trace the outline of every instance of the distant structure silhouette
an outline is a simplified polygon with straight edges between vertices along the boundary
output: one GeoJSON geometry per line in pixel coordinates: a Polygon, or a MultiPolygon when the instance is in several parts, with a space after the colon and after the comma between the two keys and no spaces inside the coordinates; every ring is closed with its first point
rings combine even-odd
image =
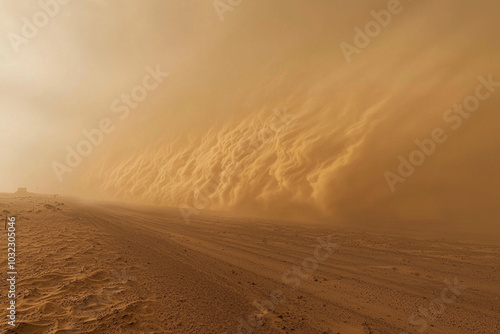
{"type": "Polygon", "coordinates": [[[28,195],[28,192],[26,187],[18,187],[18,189],[15,194],[18,195],[28,195]]]}

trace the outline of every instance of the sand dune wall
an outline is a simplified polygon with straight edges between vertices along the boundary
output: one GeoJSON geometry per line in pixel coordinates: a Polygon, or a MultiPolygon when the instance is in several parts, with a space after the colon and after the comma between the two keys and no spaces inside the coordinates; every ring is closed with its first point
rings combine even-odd
{"type": "MultiPolygon", "coordinates": [[[[372,20],[371,10],[384,10],[387,4],[381,1],[365,8],[345,4],[342,8],[317,2],[305,7],[298,2],[291,2],[280,11],[279,20],[263,5],[253,4],[239,7],[227,14],[224,32],[205,56],[216,67],[200,78],[207,87],[191,86],[181,94],[190,95],[202,115],[213,115],[217,122],[208,122],[205,128],[194,117],[176,138],[155,139],[128,153],[97,161],[93,170],[82,179],[97,193],[114,198],[191,209],[234,210],[258,215],[328,220],[399,219],[491,219],[500,216],[494,200],[499,181],[493,170],[500,165],[497,146],[499,135],[495,125],[499,121],[500,87],[484,86],[484,80],[500,81],[499,49],[492,43],[495,7],[493,2],[484,1],[474,6],[455,2],[404,2],[400,13],[348,62],[340,48],[342,41],[354,45],[355,26],[363,27],[372,20]],[[489,93],[472,112],[447,111],[475,96],[480,85],[481,94],[489,93]],[[276,130],[276,112],[288,115],[276,130]],[[413,157],[417,162],[415,166],[400,166],[413,157]],[[306,29],[299,29],[292,22],[309,23],[306,29]],[[244,75],[240,77],[228,75],[233,71],[244,75]],[[439,142],[433,138],[438,128],[439,142]],[[350,20],[341,19],[343,15],[350,15],[350,20]],[[332,24],[331,17],[339,19],[332,24]]],[[[145,123],[153,134],[167,128],[172,113],[159,111],[152,120],[145,123]]]]}
{"type": "MultiPolygon", "coordinates": [[[[154,145],[139,153],[99,166],[99,175],[88,175],[85,181],[96,186],[99,192],[114,198],[161,205],[197,209],[236,210],[255,214],[316,219],[362,219],[377,214],[381,219],[404,218],[463,218],[479,207],[487,210],[475,213],[485,217],[496,215],[493,203],[487,203],[498,181],[480,171],[498,163],[492,138],[499,138],[490,122],[499,117],[487,100],[473,117],[464,121],[460,128],[453,130],[457,123],[444,118],[447,108],[445,100],[460,103],[467,95],[467,91],[449,92],[445,98],[436,96],[432,100],[423,98],[438,90],[440,83],[427,84],[409,97],[407,86],[393,88],[388,91],[369,92],[369,83],[364,89],[366,93],[354,92],[345,99],[330,93],[329,85],[297,94],[285,101],[273,104],[247,117],[212,128],[203,133],[194,133],[176,140],[154,145]],[[408,177],[396,184],[394,193],[386,180],[386,172],[397,174],[400,164],[399,155],[409,161],[410,153],[419,148],[415,141],[427,143],[436,128],[442,129],[447,140],[443,143],[436,143],[433,153],[408,177]],[[476,160],[469,160],[467,156],[476,156],[476,160]],[[464,190],[458,194],[456,188],[464,190]]],[[[471,83],[469,91],[473,92],[479,82],[476,77],[471,83]]]]}

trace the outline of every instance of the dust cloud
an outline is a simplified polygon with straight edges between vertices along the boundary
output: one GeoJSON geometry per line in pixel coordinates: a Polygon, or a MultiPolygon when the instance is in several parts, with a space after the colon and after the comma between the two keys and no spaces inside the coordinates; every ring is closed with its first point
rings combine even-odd
{"type": "MultiPolygon", "coordinates": [[[[373,1],[361,4],[350,1],[282,1],[246,2],[224,13],[223,22],[210,2],[198,2],[199,6],[153,1],[139,4],[87,3],[81,13],[73,13],[78,19],[69,33],[75,48],[86,54],[76,61],[85,65],[86,76],[71,96],[42,100],[53,113],[47,119],[49,129],[51,119],[71,123],[71,129],[55,136],[50,149],[41,152],[44,169],[33,176],[49,179],[46,189],[85,196],[175,207],[240,212],[265,216],[312,220],[482,219],[491,220],[500,217],[497,200],[500,181],[496,172],[500,166],[498,141],[500,87],[482,87],[482,92],[492,93],[455,129],[447,111],[474,94],[482,78],[500,82],[499,49],[497,41],[499,7],[495,1],[464,2],[448,1],[401,1],[402,11],[393,16],[390,23],[348,62],[340,46],[343,42],[355,45],[355,27],[363,27],[373,19],[371,12],[387,9],[387,1],[373,1]],[[59,183],[50,165],[53,160],[64,162],[66,145],[75,145],[81,138],[81,130],[94,127],[102,117],[115,117],[109,106],[114,99],[141,82],[145,67],[159,65],[171,74],[125,121],[116,123],[116,130],[104,138],[103,143],[59,183]],[[418,147],[415,141],[427,142],[436,128],[441,129],[447,141],[437,144],[410,176],[404,177],[391,188],[387,181],[387,171],[397,175],[401,156],[407,160],[418,147]],[[107,38],[90,37],[97,30],[87,18],[101,19],[107,15],[110,21],[98,32],[107,38]],[[85,88],[84,82],[95,82],[95,89],[85,88]],[[70,122],[70,115],[78,115],[79,122],[70,122]],[[89,28],[84,34],[78,27],[89,28]]],[[[53,85],[63,87],[64,76],[53,85]]],[[[19,158],[18,165],[27,164],[27,160],[19,158]]]]}

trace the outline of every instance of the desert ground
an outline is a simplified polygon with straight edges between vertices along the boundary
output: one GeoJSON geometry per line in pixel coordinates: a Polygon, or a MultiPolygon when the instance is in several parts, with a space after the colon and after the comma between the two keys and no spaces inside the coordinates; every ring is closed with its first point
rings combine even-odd
{"type": "MultiPolygon", "coordinates": [[[[188,224],[177,209],[163,209],[102,202],[91,202],[59,197],[19,197],[3,195],[0,199],[2,214],[17,217],[17,324],[13,329],[2,315],[1,333],[281,333],[331,334],[476,333],[492,334],[500,332],[500,248],[498,238],[490,233],[461,233],[457,224],[433,230],[433,222],[400,224],[389,223],[383,228],[371,229],[366,227],[303,224],[282,221],[245,218],[207,212],[193,217],[188,224]]],[[[6,231],[1,239],[1,259],[2,277],[7,273],[7,244],[6,231]]],[[[4,311],[7,304],[7,282],[2,278],[0,301],[4,311]]]]}

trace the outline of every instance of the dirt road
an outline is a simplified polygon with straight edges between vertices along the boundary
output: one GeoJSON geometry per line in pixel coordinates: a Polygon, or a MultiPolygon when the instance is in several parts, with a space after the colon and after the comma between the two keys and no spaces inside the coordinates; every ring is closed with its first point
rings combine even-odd
{"type": "MultiPolygon", "coordinates": [[[[115,204],[71,202],[47,205],[43,199],[26,199],[2,199],[2,205],[19,216],[19,266],[17,327],[13,330],[3,319],[1,324],[7,333],[327,333],[396,333],[498,333],[500,329],[500,287],[498,283],[500,268],[499,245],[370,232],[352,229],[307,225],[224,216],[212,213],[193,217],[188,225],[176,209],[139,208],[115,204]]],[[[6,295],[2,293],[1,305],[6,305],[6,295]]],[[[3,254],[7,242],[1,240],[3,254]]],[[[1,289],[6,292],[7,286],[3,281],[1,289]]],[[[6,259],[2,259],[2,268],[6,267],[6,259]]]]}

